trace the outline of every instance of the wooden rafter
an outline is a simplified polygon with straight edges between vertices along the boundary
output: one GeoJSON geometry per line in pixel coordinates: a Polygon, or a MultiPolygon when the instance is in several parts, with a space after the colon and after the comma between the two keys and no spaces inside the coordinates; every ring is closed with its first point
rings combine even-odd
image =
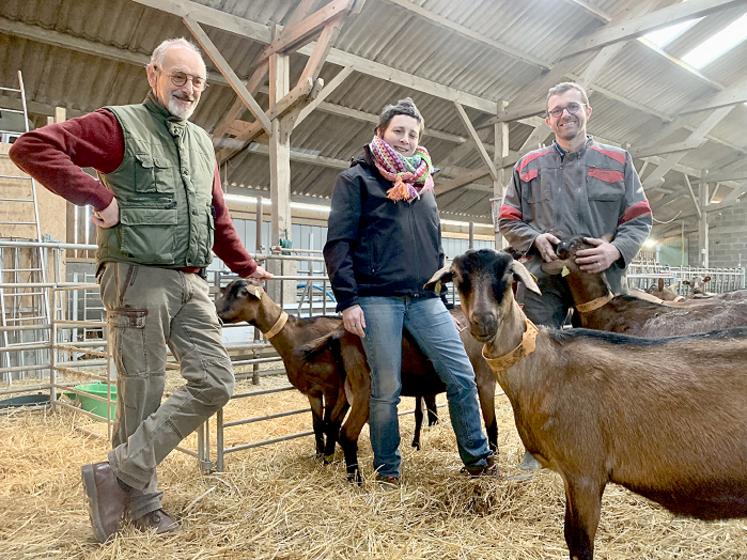
{"type": "Polygon", "coordinates": [[[270,133],[271,127],[270,121],[267,117],[262,109],[233,70],[214,44],[207,35],[198,22],[189,16],[184,16],[182,19],[185,25],[190,31],[208,56],[229,83],[234,91],[245,106],[250,110],[257,120],[257,121],[266,132],[270,133]]]}
{"type": "MultiPolygon", "coordinates": [[[[668,155],[663,161],[643,182],[643,186],[646,187],[658,185],[663,180],[665,175],[684,157],[687,152],[682,151],[668,155]]],[[[714,110],[685,141],[697,141],[701,140],[731,111],[733,107],[727,107],[714,110]]]]}
{"type": "Polygon", "coordinates": [[[303,107],[295,121],[294,128],[300,125],[308,116],[313,111],[318,108],[323,101],[343,83],[346,78],[352,74],[353,69],[349,67],[345,67],[327,83],[316,98],[303,107]]]}
{"type": "Polygon", "coordinates": [[[275,39],[265,48],[262,54],[262,59],[267,58],[275,53],[285,53],[298,48],[306,43],[322,29],[329,24],[345,15],[352,7],[354,0],[333,0],[312,14],[298,21],[285,26],[275,39]]]}
{"type": "Polygon", "coordinates": [[[561,60],[579,53],[595,49],[618,42],[636,38],[661,28],[678,23],[685,20],[712,14],[742,3],[744,0],[690,0],[686,2],[678,2],[647,14],[634,17],[628,17],[621,21],[612,21],[598,30],[578,39],[561,52],[557,60],[561,60]]]}
{"type": "Polygon", "coordinates": [[[496,179],[498,174],[495,166],[476,130],[472,124],[464,108],[458,102],[453,102],[459,116],[463,123],[473,143],[481,157],[492,178],[496,179]]]}
{"type": "Polygon", "coordinates": [[[456,32],[464,37],[488,46],[501,53],[531,65],[536,66],[542,69],[549,69],[550,67],[547,63],[528,53],[512,47],[501,42],[478,33],[445,17],[439,15],[409,0],[385,0],[388,2],[394,4],[423,18],[446,30],[456,32]]]}
{"type": "MultiPolygon", "coordinates": [[[[241,100],[237,97],[232,106],[224,115],[219,123],[213,131],[213,140],[216,147],[222,144],[225,135],[235,120],[239,119],[244,110],[241,100]]],[[[252,66],[255,68],[251,76],[246,83],[247,90],[253,95],[259,91],[267,75],[269,67],[268,60],[260,55],[256,58],[255,62],[252,66]]],[[[291,25],[301,20],[310,13],[317,0],[301,0],[289,17],[288,24],[291,25]]]]}

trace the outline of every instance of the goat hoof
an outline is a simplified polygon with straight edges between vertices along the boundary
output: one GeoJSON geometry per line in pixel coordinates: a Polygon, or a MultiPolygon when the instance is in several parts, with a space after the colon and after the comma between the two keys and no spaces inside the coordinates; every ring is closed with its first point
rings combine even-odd
{"type": "Polygon", "coordinates": [[[420,451],[421,447],[420,443],[415,441],[413,441],[411,445],[411,447],[415,448],[418,451],[420,451]]]}
{"type": "Polygon", "coordinates": [[[332,463],[334,459],[334,454],[329,454],[331,455],[323,455],[323,463],[324,465],[328,465],[332,463]]]}
{"type": "Polygon", "coordinates": [[[347,482],[354,484],[361,487],[363,483],[363,479],[359,471],[357,469],[353,472],[349,472],[347,475],[347,482]]]}

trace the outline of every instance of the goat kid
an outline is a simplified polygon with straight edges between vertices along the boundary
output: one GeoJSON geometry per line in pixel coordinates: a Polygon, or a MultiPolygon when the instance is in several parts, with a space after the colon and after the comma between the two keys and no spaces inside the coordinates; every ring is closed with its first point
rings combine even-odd
{"type": "MultiPolygon", "coordinates": [[[[346,387],[349,395],[361,393],[370,394],[370,382],[365,356],[351,355],[344,364],[340,352],[334,353],[329,349],[321,349],[311,361],[294,350],[298,346],[323,337],[341,326],[341,319],[334,317],[317,317],[302,319],[287,315],[266,293],[261,287],[244,280],[236,280],[221,290],[216,302],[217,314],[224,323],[247,322],[262,331],[281,357],[290,383],[308,398],[311,406],[317,454],[327,463],[332,461],[338,436],[345,456],[349,480],[362,482],[357,466],[357,438],[368,416],[368,402],[348,400],[345,393],[346,387]],[[346,420],[345,416],[351,404],[355,405],[346,420]]],[[[435,395],[446,390],[428,361],[409,337],[403,337],[403,396],[425,397],[430,426],[435,423],[435,395]]],[[[422,418],[422,411],[420,417],[416,413],[416,428],[412,445],[419,449],[422,418]]]]}
{"type": "Polygon", "coordinates": [[[703,519],[720,519],[747,516],[747,380],[743,367],[747,356],[747,329],[742,328],[681,337],[645,339],[581,329],[563,331],[536,327],[527,318],[514,299],[510,285],[518,278],[532,291],[540,293],[527,268],[504,253],[485,249],[468,252],[434,275],[428,285],[451,281],[456,285],[473,336],[484,343],[483,354],[512,405],[517,429],[526,448],[563,479],[566,499],[564,535],[572,560],[593,560],[594,539],[601,512],[601,500],[606,484],[613,482],[653,500],[676,514],[703,519]]]}
{"type": "Polygon", "coordinates": [[[577,251],[590,247],[581,237],[575,237],[559,244],[556,250],[559,260],[543,264],[543,269],[550,274],[564,273],[571,294],[581,327],[641,336],[659,336],[687,334],[747,325],[747,298],[697,300],[678,303],[649,301],[632,295],[613,295],[603,273],[589,273],[581,271],[575,261],[577,251]]]}

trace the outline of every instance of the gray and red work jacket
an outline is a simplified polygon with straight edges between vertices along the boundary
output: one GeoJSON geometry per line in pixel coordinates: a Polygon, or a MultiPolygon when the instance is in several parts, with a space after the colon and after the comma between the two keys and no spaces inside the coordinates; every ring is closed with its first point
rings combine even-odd
{"type": "MultiPolygon", "coordinates": [[[[589,137],[586,143],[579,151],[566,153],[556,144],[530,152],[515,163],[512,179],[507,187],[500,211],[498,223],[500,231],[512,247],[521,252],[530,251],[536,236],[549,231],[562,239],[575,235],[585,235],[597,238],[607,235],[612,238],[611,243],[619,250],[621,257],[607,272],[608,279],[614,287],[622,277],[624,269],[636,255],[652,229],[652,212],[629,153],[621,148],[599,143],[589,137]]],[[[530,260],[539,265],[539,256],[530,260]]]]}

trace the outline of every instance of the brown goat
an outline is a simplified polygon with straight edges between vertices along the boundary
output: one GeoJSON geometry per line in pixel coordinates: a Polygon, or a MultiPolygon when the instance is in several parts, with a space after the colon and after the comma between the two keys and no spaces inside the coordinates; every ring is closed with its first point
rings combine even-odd
{"type": "MultiPolygon", "coordinates": [[[[341,319],[334,317],[319,317],[303,319],[285,315],[282,310],[260,287],[243,280],[236,280],[223,289],[216,301],[218,316],[226,323],[246,321],[264,332],[283,360],[290,383],[308,397],[311,405],[317,454],[323,456],[326,462],[331,461],[338,436],[345,458],[348,481],[362,483],[357,463],[357,443],[360,432],[368,417],[368,401],[370,394],[370,373],[360,339],[353,335],[334,348],[330,342],[342,338],[326,336],[341,329],[341,319]],[[347,411],[350,406],[350,413],[343,423],[347,411]]],[[[431,397],[446,390],[431,364],[406,332],[402,344],[402,396],[431,397]]],[[[497,446],[497,424],[494,408],[495,381],[481,359],[479,345],[476,357],[485,382],[480,385],[481,404],[488,432],[493,435],[492,444],[497,446]]],[[[421,414],[419,422],[417,416],[413,446],[419,448],[421,414]]],[[[427,399],[428,410],[435,410],[435,399],[427,399]]]]}
{"type": "Polygon", "coordinates": [[[589,273],[581,271],[575,263],[576,251],[590,247],[580,236],[558,244],[557,253],[561,260],[542,265],[548,273],[559,272],[562,267],[578,314],[578,323],[581,327],[642,336],[661,336],[702,332],[720,328],[726,328],[747,325],[747,299],[725,300],[721,299],[658,303],[629,295],[612,295],[603,273],[589,273]]]}
{"type": "Polygon", "coordinates": [[[677,302],[686,300],[683,296],[677,294],[673,286],[665,287],[663,278],[658,278],[657,284],[649,287],[646,291],[649,294],[663,301],[673,301],[677,302]]]}
{"type": "Polygon", "coordinates": [[[674,513],[704,519],[747,517],[747,376],[743,371],[747,353],[747,328],[660,339],[645,339],[585,329],[558,330],[534,327],[515,301],[510,287],[516,277],[537,294],[540,290],[525,267],[504,253],[485,249],[456,257],[450,267],[437,272],[429,284],[454,281],[473,336],[485,343],[483,353],[512,405],[519,434],[527,449],[563,479],[566,499],[564,535],[572,560],[592,560],[594,539],[601,512],[601,502],[606,483],[614,482],[657,502],[674,513]]]}

